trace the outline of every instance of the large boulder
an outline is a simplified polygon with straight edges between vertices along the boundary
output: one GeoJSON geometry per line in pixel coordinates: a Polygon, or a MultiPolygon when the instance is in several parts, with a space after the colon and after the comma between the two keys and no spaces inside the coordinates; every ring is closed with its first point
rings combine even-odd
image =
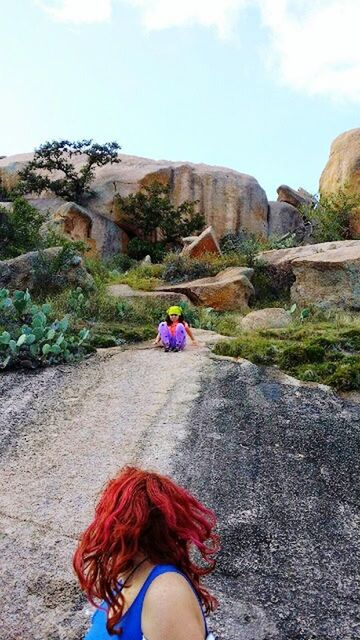
{"type": "Polygon", "coordinates": [[[332,193],[337,191],[342,187],[346,186],[352,193],[360,193],[360,128],[355,128],[339,135],[331,144],[329,159],[321,175],[319,186],[321,193],[332,193]]]}
{"type": "Polygon", "coordinates": [[[266,308],[250,312],[241,321],[241,328],[247,331],[262,329],[287,328],[292,323],[291,315],[283,308],[277,308],[266,308]]]}
{"type": "MultiPolygon", "coordinates": [[[[121,215],[114,202],[116,192],[123,196],[137,192],[140,188],[155,180],[170,186],[171,197],[174,205],[179,205],[185,200],[196,200],[200,211],[204,214],[207,224],[213,227],[217,237],[222,237],[225,233],[245,230],[263,237],[267,237],[267,216],[268,204],[265,192],[254,177],[227,168],[186,162],[158,161],[120,154],[121,163],[96,168],[95,180],[92,186],[94,194],[89,203],[90,210],[115,222],[119,221],[121,215]]],[[[32,158],[34,154],[23,154],[8,157],[0,160],[0,172],[12,177],[32,158]]],[[[78,170],[85,160],[81,155],[71,158],[78,170]]]]}
{"type": "MultiPolygon", "coordinates": [[[[331,143],[329,159],[320,177],[319,190],[322,195],[334,193],[340,189],[344,188],[351,193],[360,195],[360,128],[355,128],[340,135],[331,143]]],[[[360,209],[353,213],[350,222],[350,228],[352,237],[356,237],[360,236],[360,209]]]]}
{"type": "Polygon", "coordinates": [[[296,279],[291,289],[291,299],[300,306],[315,305],[325,309],[332,308],[336,309],[340,308],[348,310],[360,310],[360,240],[352,246],[340,247],[335,249],[306,256],[300,257],[292,261],[292,266],[296,279]]]}
{"type": "Polygon", "coordinates": [[[217,255],[221,255],[221,252],[219,244],[212,227],[207,227],[199,236],[190,238],[192,242],[186,242],[187,239],[185,237],[185,245],[182,251],[182,254],[195,258],[203,255],[209,253],[217,255]]]}
{"type": "Polygon", "coordinates": [[[297,191],[286,185],[280,185],[277,190],[278,196],[278,201],[287,203],[292,205],[297,208],[301,207],[303,205],[313,205],[313,200],[311,195],[303,189],[300,189],[297,191]]]}
{"type": "MultiPolygon", "coordinates": [[[[29,203],[44,215],[44,223],[42,227],[43,235],[50,230],[65,236],[72,240],[80,240],[88,246],[89,255],[95,255],[105,259],[124,250],[126,242],[125,234],[118,225],[111,220],[93,211],[87,207],[83,207],[73,202],[66,202],[60,197],[46,197],[36,198],[32,197],[27,198],[29,203]]],[[[1,203],[1,207],[11,210],[13,202],[1,203]]]]}
{"type": "Polygon", "coordinates": [[[73,202],[66,202],[54,210],[51,217],[50,225],[54,227],[61,233],[66,235],[73,240],[80,240],[87,244],[90,251],[90,255],[97,254],[104,258],[111,256],[118,252],[122,246],[122,231],[114,222],[103,216],[94,212],[89,208],[85,208],[73,202]]]}
{"type": "MultiPolygon", "coordinates": [[[[44,262],[45,268],[48,261],[54,261],[61,251],[61,247],[54,247],[43,250],[43,252],[35,251],[24,254],[12,259],[0,261],[0,288],[6,288],[12,290],[20,290],[29,289],[30,291],[36,286],[41,278],[39,258],[44,257],[44,262]]],[[[52,275],[60,282],[65,285],[80,286],[86,288],[92,287],[94,283],[92,276],[88,273],[83,264],[81,256],[75,256],[72,260],[61,268],[57,273],[52,275]]]]}
{"type": "Polygon", "coordinates": [[[265,251],[258,254],[259,259],[269,265],[277,266],[281,267],[291,265],[295,259],[300,259],[308,256],[312,256],[317,254],[321,254],[338,249],[344,249],[359,246],[360,241],[356,240],[349,240],[345,241],[338,241],[328,242],[283,249],[265,251]]]}
{"type": "Polygon", "coordinates": [[[269,204],[268,231],[269,236],[282,236],[288,233],[294,232],[303,222],[302,217],[297,208],[290,204],[280,201],[270,201],[269,204]]]}
{"type": "Polygon", "coordinates": [[[245,267],[231,267],[222,271],[213,277],[203,278],[175,285],[166,285],[159,288],[160,291],[166,291],[182,293],[186,295],[195,305],[209,307],[222,311],[240,310],[244,311],[248,310],[248,306],[249,298],[254,295],[254,288],[250,281],[253,274],[253,270],[245,267]]]}

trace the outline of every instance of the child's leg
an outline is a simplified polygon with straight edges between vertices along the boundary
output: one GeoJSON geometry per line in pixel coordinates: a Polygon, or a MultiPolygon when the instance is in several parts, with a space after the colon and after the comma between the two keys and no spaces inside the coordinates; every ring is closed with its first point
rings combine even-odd
{"type": "Polygon", "coordinates": [[[171,335],[168,326],[166,322],[161,322],[159,325],[158,330],[159,336],[160,334],[161,341],[164,347],[168,348],[172,345],[170,345],[171,339],[171,335]]]}
{"type": "Polygon", "coordinates": [[[176,328],[175,336],[176,340],[176,346],[179,350],[183,350],[185,348],[186,342],[186,332],[183,324],[181,323],[180,322],[176,328]]]}

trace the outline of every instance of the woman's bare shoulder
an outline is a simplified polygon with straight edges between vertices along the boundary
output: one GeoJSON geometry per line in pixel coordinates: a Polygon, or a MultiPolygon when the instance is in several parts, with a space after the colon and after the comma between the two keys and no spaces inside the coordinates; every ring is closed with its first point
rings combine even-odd
{"type": "Polygon", "coordinates": [[[151,584],[145,596],[142,618],[143,634],[150,640],[160,640],[164,639],[173,640],[186,640],[190,638],[194,640],[204,640],[204,620],[197,597],[185,577],[178,573],[168,572],[157,577],[151,584]]]}

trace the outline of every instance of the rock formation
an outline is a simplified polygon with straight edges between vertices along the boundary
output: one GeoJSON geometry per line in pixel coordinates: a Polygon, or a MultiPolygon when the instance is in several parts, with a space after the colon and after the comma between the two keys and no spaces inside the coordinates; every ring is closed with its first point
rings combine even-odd
{"type": "Polygon", "coordinates": [[[295,259],[323,253],[337,249],[345,249],[349,247],[356,247],[360,246],[360,240],[348,240],[346,241],[337,241],[314,244],[276,250],[272,250],[261,252],[258,256],[261,260],[267,264],[277,266],[285,266],[292,263],[295,259]]]}
{"type": "Polygon", "coordinates": [[[250,297],[254,295],[254,288],[250,281],[253,274],[253,270],[245,267],[229,267],[213,277],[203,278],[175,285],[165,285],[159,288],[160,291],[166,291],[184,293],[194,304],[213,308],[220,311],[240,310],[247,311],[250,297]]]}
{"type": "Polygon", "coordinates": [[[331,308],[360,311],[360,241],[355,245],[343,247],[298,258],[292,261],[292,266],[296,279],[291,289],[291,299],[301,306],[315,305],[325,309],[331,308]]]}
{"type": "Polygon", "coordinates": [[[276,268],[290,270],[296,278],[291,290],[291,299],[302,307],[314,304],[324,308],[360,309],[360,240],[350,240],[322,243],[285,249],[262,252],[259,256],[263,262],[276,268]]]}
{"type": "Polygon", "coordinates": [[[199,236],[195,237],[189,237],[190,243],[185,242],[185,245],[182,251],[182,254],[195,258],[202,255],[206,253],[211,253],[217,255],[221,255],[220,247],[217,239],[212,228],[213,227],[207,227],[199,236]]]}
{"type": "Polygon", "coordinates": [[[278,201],[270,201],[269,204],[268,231],[269,236],[282,236],[289,232],[291,233],[295,231],[303,222],[301,214],[295,206],[286,202],[278,201]]]}
{"type": "Polygon", "coordinates": [[[339,135],[331,144],[329,159],[321,175],[320,179],[319,188],[321,193],[332,193],[345,186],[353,193],[360,193],[360,128],[355,128],[339,135]]]}
{"type": "MultiPolygon", "coordinates": [[[[268,232],[267,216],[268,212],[268,202],[265,192],[254,177],[226,168],[193,163],[159,161],[124,155],[120,155],[121,163],[96,168],[95,180],[92,186],[94,194],[88,203],[88,209],[116,223],[119,223],[119,214],[114,203],[114,195],[118,193],[123,196],[136,192],[143,186],[155,180],[170,186],[172,201],[177,206],[185,200],[196,200],[200,211],[204,214],[207,224],[213,227],[217,237],[221,238],[227,232],[249,231],[259,236],[266,237],[268,232]]],[[[0,170],[7,180],[13,180],[19,170],[32,158],[32,153],[6,157],[0,161],[0,170]]],[[[71,159],[78,170],[84,160],[80,155],[71,159]]]]}
{"type": "Polygon", "coordinates": [[[287,203],[292,205],[297,208],[303,205],[313,205],[313,199],[311,195],[303,189],[300,189],[297,191],[286,185],[280,185],[277,190],[278,196],[278,201],[287,203]]]}
{"type": "Polygon", "coordinates": [[[272,328],[285,328],[292,323],[291,317],[285,309],[273,307],[275,308],[266,308],[250,312],[241,321],[241,325],[242,329],[251,331],[254,330],[272,328]]]}
{"type": "MultiPolygon", "coordinates": [[[[324,195],[336,192],[341,188],[345,188],[351,193],[360,195],[360,128],[356,128],[348,131],[338,136],[331,145],[329,159],[320,177],[319,189],[320,193],[324,195]]],[[[356,237],[360,236],[360,210],[353,214],[350,222],[351,236],[356,237]]]]}
{"type": "MultiPolygon", "coordinates": [[[[8,260],[0,261],[0,288],[4,287],[11,290],[23,290],[27,289],[32,290],[36,283],[36,264],[41,252],[33,251],[8,260]]],[[[85,270],[81,256],[75,256],[71,264],[69,264],[60,272],[54,275],[65,284],[69,284],[75,286],[90,287],[94,284],[92,276],[85,270]]],[[[53,260],[60,254],[61,248],[57,247],[53,247],[43,250],[42,255],[47,259],[53,260]]]]}
{"type": "Polygon", "coordinates": [[[110,256],[119,251],[123,244],[123,232],[114,222],[103,216],[94,212],[89,208],[85,208],[73,202],[68,202],[53,210],[52,220],[50,224],[61,233],[65,234],[74,240],[80,240],[86,243],[90,250],[89,255],[98,254],[104,258],[110,256]]]}

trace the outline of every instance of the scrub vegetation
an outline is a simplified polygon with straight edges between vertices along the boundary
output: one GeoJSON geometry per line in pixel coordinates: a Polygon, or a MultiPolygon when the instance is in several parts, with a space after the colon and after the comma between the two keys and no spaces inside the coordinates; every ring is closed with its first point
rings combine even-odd
{"type": "Polygon", "coordinates": [[[325,321],[307,320],[300,326],[295,323],[287,329],[258,330],[257,332],[245,333],[232,340],[218,342],[214,350],[216,354],[220,355],[247,359],[258,365],[275,365],[285,372],[302,380],[327,384],[339,390],[360,390],[360,322],[356,317],[344,316],[342,318],[325,321]]]}
{"type": "Polygon", "coordinates": [[[334,193],[317,195],[317,202],[315,207],[305,206],[301,208],[302,213],[305,218],[310,221],[313,227],[313,232],[312,236],[315,242],[322,242],[344,240],[351,238],[351,217],[358,212],[360,208],[360,194],[351,193],[346,186],[334,193]]]}

